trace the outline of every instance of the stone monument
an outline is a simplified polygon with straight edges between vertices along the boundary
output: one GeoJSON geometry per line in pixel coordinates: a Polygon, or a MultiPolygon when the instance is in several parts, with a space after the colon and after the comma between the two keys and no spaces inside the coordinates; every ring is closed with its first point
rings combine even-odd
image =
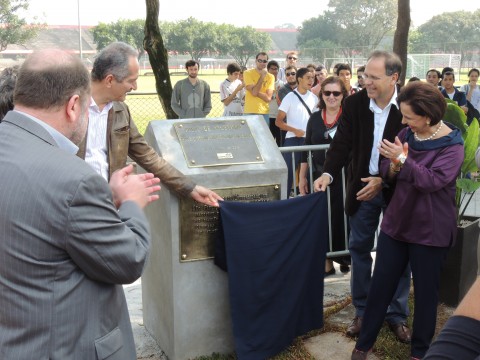
{"type": "MultiPolygon", "coordinates": [[[[150,222],[152,235],[152,247],[149,260],[142,278],[143,316],[146,327],[170,360],[184,360],[214,353],[233,353],[234,347],[229,302],[227,274],[213,264],[214,240],[218,227],[218,209],[194,202],[191,198],[179,198],[164,185],[160,194],[160,200],[149,205],[146,212],[150,222]]],[[[279,150],[263,118],[259,116],[243,116],[209,119],[192,119],[151,121],[144,135],[148,143],[171,164],[198,183],[214,190],[226,200],[245,201],[272,201],[286,198],[287,168],[279,150]]]]}

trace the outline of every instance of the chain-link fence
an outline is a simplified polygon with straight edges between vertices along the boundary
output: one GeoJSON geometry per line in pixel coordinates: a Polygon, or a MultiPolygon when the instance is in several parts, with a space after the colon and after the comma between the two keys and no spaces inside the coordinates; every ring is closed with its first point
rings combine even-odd
{"type": "MultiPolygon", "coordinates": [[[[159,99],[157,93],[135,93],[127,95],[126,102],[129,107],[133,118],[141,134],[142,133],[143,135],[149,122],[153,120],[165,120],[166,116],[159,99]]],[[[210,118],[222,116],[224,109],[223,103],[220,100],[220,93],[217,91],[211,91],[212,110],[208,116],[210,118]]]]}

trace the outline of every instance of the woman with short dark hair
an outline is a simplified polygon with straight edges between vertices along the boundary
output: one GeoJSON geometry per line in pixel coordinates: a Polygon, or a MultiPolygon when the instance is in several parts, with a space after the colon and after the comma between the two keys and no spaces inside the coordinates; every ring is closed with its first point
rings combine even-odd
{"type": "Polygon", "coordinates": [[[446,110],[446,102],[438,88],[422,82],[413,82],[406,85],[401,91],[397,99],[403,116],[402,123],[407,125],[398,135],[393,143],[384,139],[380,144],[379,148],[381,156],[380,173],[387,186],[396,188],[384,214],[377,246],[376,261],[360,335],[352,354],[352,359],[366,359],[368,352],[373,346],[384,319],[389,304],[394,295],[400,278],[409,262],[411,267],[414,286],[414,300],[415,306],[411,344],[411,359],[421,359],[428,349],[435,330],[439,283],[442,264],[449,248],[453,245],[456,235],[455,183],[464,157],[462,134],[458,129],[442,120],[446,110]]]}

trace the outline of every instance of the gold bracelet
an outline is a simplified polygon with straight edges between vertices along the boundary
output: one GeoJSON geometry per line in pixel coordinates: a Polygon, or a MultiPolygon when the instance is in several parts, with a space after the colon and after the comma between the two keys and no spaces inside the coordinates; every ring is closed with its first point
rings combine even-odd
{"type": "Polygon", "coordinates": [[[390,169],[395,173],[401,172],[400,171],[402,167],[402,164],[400,162],[397,164],[395,164],[391,162],[390,165],[390,169]]]}

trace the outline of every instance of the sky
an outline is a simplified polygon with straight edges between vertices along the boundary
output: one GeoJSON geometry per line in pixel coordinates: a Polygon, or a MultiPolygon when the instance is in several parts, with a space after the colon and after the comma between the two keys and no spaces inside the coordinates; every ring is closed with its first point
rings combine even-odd
{"type": "MultiPolygon", "coordinates": [[[[270,28],[287,23],[293,23],[296,27],[301,25],[303,21],[321,14],[327,9],[328,0],[302,0],[297,11],[292,5],[284,6],[285,2],[277,2],[277,7],[273,1],[241,0],[239,2],[186,0],[177,1],[169,0],[160,0],[160,9],[159,20],[164,21],[173,21],[182,20],[192,17],[204,22],[227,23],[240,27],[249,25],[255,28],[270,28]]],[[[42,22],[52,25],[78,25],[79,19],[81,25],[96,25],[100,22],[109,23],[122,19],[144,19],[146,14],[146,5],[145,0],[29,0],[29,8],[27,18],[35,16],[42,22]]],[[[454,10],[452,6],[452,0],[435,0],[433,7],[430,1],[422,0],[410,0],[412,24],[417,27],[434,16],[447,11],[456,11],[460,10],[473,11],[480,8],[479,0],[454,0],[454,10]]]]}

